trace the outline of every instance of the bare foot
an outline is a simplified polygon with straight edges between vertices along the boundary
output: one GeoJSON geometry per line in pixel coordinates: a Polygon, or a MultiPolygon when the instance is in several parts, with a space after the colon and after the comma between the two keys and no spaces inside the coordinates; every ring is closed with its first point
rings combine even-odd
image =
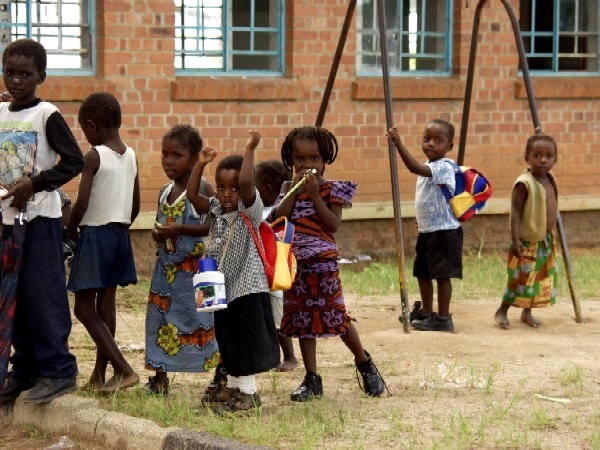
{"type": "Polygon", "coordinates": [[[507,312],[506,311],[499,308],[496,312],[494,316],[494,318],[496,322],[499,327],[506,330],[510,329],[510,322],[507,316],[507,312]]]}
{"type": "Polygon", "coordinates": [[[530,309],[524,309],[521,315],[521,321],[525,323],[531,327],[536,328],[540,327],[541,323],[541,322],[536,319],[532,316],[531,311],[530,309]]]}
{"type": "Polygon", "coordinates": [[[294,370],[299,364],[298,360],[295,358],[289,360],[285,360],[277,367],[277,371],[282,372],[290,372],[294,370]]]}
{"type": "Polygon", "coordinates": [[[137,373],[133,372],[114,376],[109,380],[108,380],[101,390],[104,393],[114,393],[120,390],[126,389],[135,385],[139,383],[140,379],[137,373]]]}
{"type": "Polygon", "coordinates": [[[104,381],[99,379],[95,377],[92,377],[92,378],[82,386],[81,390],[89,392],[100,391],[104,385],[104,381]]]}

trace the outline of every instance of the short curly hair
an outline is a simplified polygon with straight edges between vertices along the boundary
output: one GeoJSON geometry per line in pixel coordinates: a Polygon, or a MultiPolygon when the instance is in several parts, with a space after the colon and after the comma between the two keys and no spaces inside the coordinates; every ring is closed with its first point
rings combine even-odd
{"type": "Polygon", "coordinates": [[[96,123],[99,123],[107,127],[116,128],[120,128],[121,124],[121,110],[120,105],[115,96],[107,92],[98,92],[89,95],[83,102],[80,107],[78,115],[79,121],[91,120],[96,123]]]}
{"type": "Polygon", "coordinates": [[[167,141],[175,141],[187,149],[191,156],[198,155],[203,146],[203,142],[200,134],[198,130],[188,124],[177,124],[170,129],[163,137],[163,144],[167,141]]]}
{"type": "Polygon", "coordinates": [[[234,170],[241,171],[243,160],[243,155],[229,155],[219,162],[215,172],[215,176],[217,176],[221,170],[234,170]]]}
{"type": "Polygon", "coordinates": [[[541,141],[545,141],[550,143],[553,145],[556,158],[558,155],[558,150],[557,145],[555,140],[552,136],[537,130],[534,134],[529,137],[526,144],[525,153],[525,157],[529,156],[532,149],[534,143],[541,141]]]}
{"type": "Polygon", "coordinates": [[[32,58],[35,66],[38,72],[42,73],[46,71],[47,61],[47,54],[43,45],[33,39],[25,38],[26,39],[21,39],[11,42],[4,50],[2,57],[2,64],[4,65],[7,58],[11,56],[22,56],[32,58]]]}

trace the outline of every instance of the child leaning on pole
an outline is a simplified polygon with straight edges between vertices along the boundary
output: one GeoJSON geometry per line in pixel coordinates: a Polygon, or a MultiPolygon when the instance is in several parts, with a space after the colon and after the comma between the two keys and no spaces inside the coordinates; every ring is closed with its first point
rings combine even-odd
{"type": "Polygon", "coordinates": [[[446,185],[453,194],[456,185],[453,167],[447,161],[446,154],[453,149],[454,129],[453,124],[441,119],[435,119],[426,124],[422,139],[422,150],[428,160],[423,165],[404,147],[396,128],[389,129],[388,137],[394,144],[408,170],[418,176],[416,185],[415,202],[415,212],[418,229],[418,236],[413,274],[417,278],[422,302],[422,309],[415,308],[411,315],[411,324],[415,329],[425,331],[455,331],[450,310],[452,291],[451,278],[462,278],[462,257],[463,235],[462,229],[442,192],[440,185],[446,185]],[[434,293],[433,280],[436,280],[438,312],[433,312],[433,299],[434,293]]]}
{"type": "Polygon", "coordinates": [[[207,213],[210,227],[205,256],[216,259],[220,271],[224,273],[227,307],[214,313],[216,337],[227,377],[227,387],[220,385],[202,398],[204,402],[217,403],[217,410],[234,412],[258,408],[261,404],[256,385],[256,374],[275,368],[280,364],[279,345],[270,302],[268,281],[263,264],[249,230],[240,214],[245,214],[256,230],[262,219],[263,203],[254,185],[254,152],[260,140],[260,134],[255,130],[251,130],[244,157],[240,155],[230,155],[218,163],[215,173],[216,196],[209,198],[198,193],[201,177],[206,166],[216,158],[218,151],[209,147],[203,148],[189,181],[187,191],[189,200],[199,213],[207,213]]]}
{"type": "Polygon", "coordinates": [[[511,242],[507,263],[507,280],[501,304],[493,317],[500,328],[509,329],[511,325],[506,314],[511,306],[522,308],[521,321],[532,327],[537,328],[542,324],[532,316],[531,309],[554,305],[556,297],[557,275],[555,242],[553,232],[558,216],[558,187],[551,171],[557,160],[557,146],[555,140],[549,135],[537,132],[528,139],[525,152],[525,161],[529,167],[518,177],[513,186],[510,215],[511,242]]]}

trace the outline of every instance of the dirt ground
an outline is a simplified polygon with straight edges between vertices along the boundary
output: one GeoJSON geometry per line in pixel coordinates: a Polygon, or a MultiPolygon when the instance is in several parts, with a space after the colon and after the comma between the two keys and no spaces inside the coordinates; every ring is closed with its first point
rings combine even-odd
{"type": "MultiPolygon", "coordinates": [[[[368,398],[359,391],[350,353],[339,339],[320,340],[318,346],[320,370],[324,379],[325,398],[317,402],[331,402],[348,414],[341,427],[319,444],[320,448],[512,448],[600,449],[600,299],[582,302],[584,323],[576,324],[570,299],[563,299],[553,307],[534,311],[543,326],[534,330],[518,320],[520,310],[509,311],[513,329],[507,331],[496,327],[492,318],[498,300],[465,301],[455,300],[452,307],[456,333],[425,332],[413,331],[406,335],[398,318],[400,300],[389,298],[357,298],[351,295],[346,300],[349,312],[359,320],[356,324],[365,347],[373,356],[392,394],[378,399],[368,398]]],[[[140,307],[140,313],[120,312],[118,316],[117,337],[133,367],[144,377],[151,374],[143,370],[144,316],[140,307]]],[[[304,371],[299,367],[293,372],[280,374],[278,390],[270,389],[270,374],[259,375],[264,420],[297,406],[290,403],[288,395],[301,381],[304,371]]],[[[80,323],[75,322],[71,342],[72,349],[78,355],[80,374],[79,385],[84,384],[92,369],[93,344],[80,323]]],[[[172,385],[172,393],[185,393],[208,382],[212,374],[177,374],[177,382],[172,385]]],[[[278,439],[268,445],[274,448],[311,448],[301,436],[278,439]]],[[[16,448],[43,448],[24,445],[16,448]]],[[[241,441],[252,443],[249,439],[240,436],[241,441]]]]}

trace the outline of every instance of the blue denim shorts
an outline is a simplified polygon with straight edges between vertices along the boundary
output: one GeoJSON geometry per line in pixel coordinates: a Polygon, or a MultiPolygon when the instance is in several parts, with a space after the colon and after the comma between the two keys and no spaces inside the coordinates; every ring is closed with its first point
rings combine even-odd
{"type": "Polygon", "coordinates": [[[99,226],[84,226],[80,228],[80,236],[75,248],[67,287],[69,291],[73,292],[86,289],[100,289],[112,286],[133,284],[137,282],[136,272],[132,249],[127,225],[115,223],[99,226]]]}

